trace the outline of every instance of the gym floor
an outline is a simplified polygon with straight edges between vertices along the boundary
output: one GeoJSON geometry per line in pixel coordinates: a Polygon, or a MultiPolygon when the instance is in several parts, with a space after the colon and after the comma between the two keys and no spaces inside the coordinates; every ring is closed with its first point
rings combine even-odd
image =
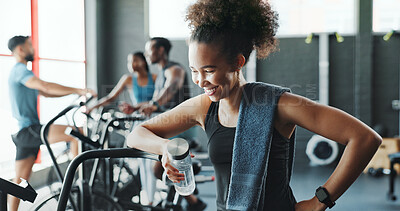
{"type": "MultiPolygon", "coordinates": [[[[330,210],[351,211],[355,211],[359,210],[368,211],[381,211],[400,210],[400,175],[397,177],[395,183],[395,193],[399,199],[396,201],[391,201],[387,200],[386,196],[389,186],[389,176],[385,175],[380,177],[373,177],[367,174],[362,174],[340,199],[336,201],[336,205],[330,210]]],[[[298,201],[309,199],[314,196],[315,189],[326,181],[336,166],[310,167],[308,163],[299,162],[295,163],[294,174],[292,178],[291,185],[295,196],[298,201]]],[[[211,183],[198,184],[200,198],[208,204],[207,211],[212,211],[216,210],[215,199],[215,184],[211,183]]]]}
{"type": "MultiPolygon", "coordinates": [[[[400,210],[400,199],[397,201],[391,201],[387,200],[386,195],[388,191],[389,183],[389,176],[385,175],[377,178],[366,174],[362,174],[344,195],[338,200],[336,206],[331,210],[346,210],[381,211],[400,210]]],[[[294,173],[291,184],[295,197],[299,201],[311,198],[314,194],[315,189],[325,182],[334,169],[334,165],[319,167],[310,167],[308,163],[302,162],[295,163],[294,173]]],[[[215,211],[216,209],[215,199],[216,195],[216,190],[214,182],[207,182],[209,183],[198,184],[199,194],[200,198],[206,203],[208,204],[207,211],[215,211]]],[[[400,198],[400,177],[396,178],[395,194],[400,198]]],[[[21,202],[20,211],[28,210],[31,204],[28,202],[21,202]]],[[[40,195],[45,195],[48,190],[47,188],[38,189],[40,199],[40,195]]],[[[204,174],[212,174],[212,172],[204,172],[204,174]]],[[[206,161],[203,165],[207,165],[206,161]]]]}

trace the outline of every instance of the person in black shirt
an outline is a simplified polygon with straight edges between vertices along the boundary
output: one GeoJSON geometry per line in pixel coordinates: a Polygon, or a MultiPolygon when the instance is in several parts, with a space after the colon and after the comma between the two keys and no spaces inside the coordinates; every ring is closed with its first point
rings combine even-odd
{"type": "MultiPolygon", "coordinates": [[[[189,8],[186,18],[192,31],[189,43],[189,64],[192,71],[192,81],[204,90],[204,94],[192,98],[164,113],[143,123],[134,129],[127,139],[128,146],[161,155],[163,166],[169,178],[176,183],[184,179],[184,175],[171,165],[167,155],[166,145],[172,137],[196,125],[201,126],[206,132],[209,138],[208,146],[210,158],[215,170],[217,190],[217,210],[229,210],[233,207],[241,207],[240,202],[247,202],[248,198],[256,196],[255,204],[246,203],[246,207],[233,210],[324,210],[340,197],[357,178],[375,153],[382,141],[381,137],[369,127],[357,119],[335,108],[319,104],[299,95],[290,93],[286,89],[264,83],[247,83],[242,70],[253,50],[257,50],[257,58],[265,58],[276,49],[277,43],[275,35],[278,26],[276,14],[266,0],[231,0],[227,1],[199,0],[189,8]],[[294,132],[297,125],[347,146],[335,171],[322,187],[318,188],[315,197],[297,203],[289,186],[293,159],[294,132]],[[237,177],[230,177],[233,169],[241,168],[246,165],[251,166],[266,157],[268,158],[265,167],[259,170],[264,173],[261,179],[253,177],[254,181],[263,181],[260,186],[233,190],[244,194],[236,198],[230,198],[232,184],[238,181],[237,177]],[[263,157],[252,157],[252,153],[258,152],[266,147],[258,145],[261,137],[265,137],[265,128],[270,127],[268,153],[263,157]],[[248,101],[253,97],[263,100],[271,96],[276,96],[274,104],[259,104],[256,100],[248,101]],[[256,111],[255,107],[263,111],[273,111],[271,115],[266,116],[249,113],[244,114],[238,111],[256,111]],[[247,147],[251,154],[234,154],[237,144],[247,147]],[[246,93],[255,84],[262,88],[262,92],[246,93]],[[238,157],[250,162],[233,164],[234,158],[238,157]],[[280,94],[276,95],[271,87],[276,87],[280,94]],[[257,189],[255,196],[249,189],[257,189]],[[254,122],[261,126],[253,128],[254,122]],[[252,119],[243,120],[243,115],[252,119]],[[247,134],[242,131],[253,131],[247,134]],[[245,157],[251,157],[250,161],[245,157]]],[[[250,181],[245,175],[254,176],[250,169],[240,175],[239,180],[250,181]]],[[[248,184],[238,182],[244,187],[249,187],[248,184]]],[[[310,192],[316,189],[312,186],[310,192]]]]}

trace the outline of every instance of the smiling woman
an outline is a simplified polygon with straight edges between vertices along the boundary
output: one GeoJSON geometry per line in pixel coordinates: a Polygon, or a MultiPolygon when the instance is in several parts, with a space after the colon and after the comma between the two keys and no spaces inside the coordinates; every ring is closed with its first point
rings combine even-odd
{"type": "Polygon", "coordinates": [[[239,88],[245,80],[242,74],[239,74],[239,71],[246,61],[242,54],[237,57],[237,64],[233,65],[229,63],[225,59],[221,59],[219,46],[213,45],[208,45],[204,43],[192,42],[189,46],[189,55],[190,67],[192,71],[192,79],[195,84],[204,89],[205,93],[212,101],[216,102],[231,95],[235,95],[239,90],[239,88]]]}
{"type": "Polygon", "coordinates": [[[127,138],[127,146],[162,155],[162,162],[168,177],[175,182],[183,180],[184,175],[172,166],[165,150],[170,138],[196,125],[202,126],[208,136],[208,152],[215,171],[217,190],[217,210],[324,210],[335,205],[335,201],[343,194],[356,179],[374,154],[381,142],[381,137],[365,124],[340,110],[319,104],[301,96],[290,93],[290,89],[260,82],[248,83],[244,78],[242,68],[247,62],[251,52],[256,49],[258,58],[265,58],[276,49],[277,16],[266,0],[231,1],[199,0],[188,9],[187,19],[192,30],[189,42],[189,65],[192,71],[192,81],[206,92],[190,99],[170,110],[136,127],[127,138]],[[310,188],[310,192],[317,190],[315,196],[308,200],[297,202],[290,186],[294,156],[295,130],[298,125],[346,146],[345,152],[335,171],[327,181],[319,187],[310,188]]]}

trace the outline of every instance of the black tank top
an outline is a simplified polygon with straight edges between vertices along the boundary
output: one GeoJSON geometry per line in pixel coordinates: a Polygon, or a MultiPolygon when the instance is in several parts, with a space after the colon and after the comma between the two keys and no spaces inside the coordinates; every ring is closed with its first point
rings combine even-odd
{"type": "MultiPolygon", "coordinates": [[[[215,174],[217,189],[217,210],[226,210],[225,206],[227,198],[231,172],[232,157],[234,140],[236,128],[226,127],[220,124],[218,117],[219,102],[212,102],[207,113],[205,121],[205,131],[208,137],[208,153],[215,170],[215,174]]],[[[264,210],[294,210],[294,206],[296,202],[291,189],[289,185],[291,173],[288,166],[290,162],[288,158],[289,156],[290,140],[284,137],[275,129],[274,129],[269,159],[267,179],[264,196],[264,210]]]]}
{"type": "MultiPolygon", "coordinates": [[[[190,91],[188,83],[187,74],[185,71],[184,83],[182,87],[177,91],[170,101],[163,105],[164,110],[165,109],[171,109],[186,100],[190,98],[190,91]]],[[[166,80],[165,75],[165,70],[171,67],[176,65],[180,66],[184,69],[180,64],[175,62],[169,61],[166,65],[162,70],[160,74],[159,73],[155,82],[155,92],[159,93],[160,90],[163,89],[166,80]]]]}

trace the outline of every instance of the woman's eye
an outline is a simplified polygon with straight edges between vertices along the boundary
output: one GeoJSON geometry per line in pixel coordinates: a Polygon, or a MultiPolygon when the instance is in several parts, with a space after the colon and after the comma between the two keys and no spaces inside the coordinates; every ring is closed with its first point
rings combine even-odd
{"type": "Polygon", "coordinates": [[[205,70],[205,73],[213,73],[215,71],[213,70],[205,70]]]}

